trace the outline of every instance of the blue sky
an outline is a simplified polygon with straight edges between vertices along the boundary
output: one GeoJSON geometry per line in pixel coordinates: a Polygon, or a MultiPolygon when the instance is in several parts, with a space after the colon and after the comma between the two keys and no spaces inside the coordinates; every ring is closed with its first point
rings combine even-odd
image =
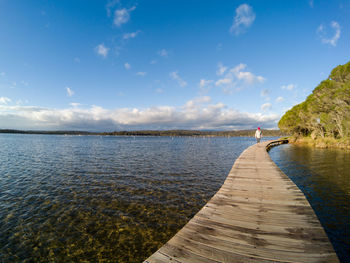
{"type": "Polygon", "coordinates": [[[0,128],[56,130],[60,129],[102,131],[145,129],[217,129],[222,130],[256,128],[276,128],[278,120],[286,110],[303,101],[322,80],[327,78],[332,68],[349,61],[350,49],[350,2],[346,0],[322,1],[313,0],[283,1],[224,1],[175,0],[103,1],[66,0],[58,1],[38,0],[34,1],[16,0],[0,0],[0,128]]]}

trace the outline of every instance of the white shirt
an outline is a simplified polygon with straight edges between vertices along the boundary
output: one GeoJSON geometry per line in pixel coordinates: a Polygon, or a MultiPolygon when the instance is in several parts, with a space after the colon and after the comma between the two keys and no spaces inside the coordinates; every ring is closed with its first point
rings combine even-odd
{"type": "Polygon", "coordinates": [[[256,130],[255,137],[256,138],[261,138],[262,137],[262,133],[261,130],[256,130]]]}

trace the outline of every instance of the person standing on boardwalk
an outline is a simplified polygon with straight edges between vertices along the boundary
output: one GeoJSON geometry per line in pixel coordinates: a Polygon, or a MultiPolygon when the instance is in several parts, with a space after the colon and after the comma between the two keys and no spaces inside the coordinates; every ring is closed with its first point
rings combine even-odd
{"type": "Polygon", "coordinates": [[[258,127],[255,133],[255,137],[257,141],[257,143],[260,143],[260,141],[262,137],[262,130],[261,132],[260,127],[258,127]]]}

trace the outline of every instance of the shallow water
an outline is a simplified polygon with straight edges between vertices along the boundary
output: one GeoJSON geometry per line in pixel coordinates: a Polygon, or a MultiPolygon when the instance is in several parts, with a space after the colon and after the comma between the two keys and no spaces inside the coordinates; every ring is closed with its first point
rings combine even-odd
{"type": "Polygon", "coordinates": [[[350,151],[333,149],[317,149],[309,147],[290,145],[282,145],[273,148],[269,152],[272,160],[279,166],[281,170],[291,178],[298,187],[302,190],[316,213],[342,263],[343,262],[350,262],[350,151]]]}
{"type": "Polygon", "coordinates": [[[235,160],[243,150],[254,143],[254,138],[133,137],[28,135],[0,134],[0,262],[45,262],[96,261],[115,262],[141,262],[171,237],[200,209],[221,186],[235,160]]]}

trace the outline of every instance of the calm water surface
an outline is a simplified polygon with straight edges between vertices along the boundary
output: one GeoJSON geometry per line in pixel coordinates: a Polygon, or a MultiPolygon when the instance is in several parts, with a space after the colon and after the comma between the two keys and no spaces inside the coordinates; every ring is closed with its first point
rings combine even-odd
{"type": "Polygon", "coordinates": [[[282,146],[271,148],[270,153],[271,157],[284,173],[288,175],[303,192],[315,211],[321,223],[325,229],[342,263],[343,262],[350,262],[350,151],[344,150],[317,149],[309,147],[290,145],[282,145],[282,146]]]}
{"type": "Polygon", "coordinates": [[[31,135],[0,134],[0,262],[68,262],[72,261],[141,262],[180,229],[209,199],[220,187],[236,159],[243,150],[254,143],[254,138],[219,138],[123,137],[31,135]]]}

